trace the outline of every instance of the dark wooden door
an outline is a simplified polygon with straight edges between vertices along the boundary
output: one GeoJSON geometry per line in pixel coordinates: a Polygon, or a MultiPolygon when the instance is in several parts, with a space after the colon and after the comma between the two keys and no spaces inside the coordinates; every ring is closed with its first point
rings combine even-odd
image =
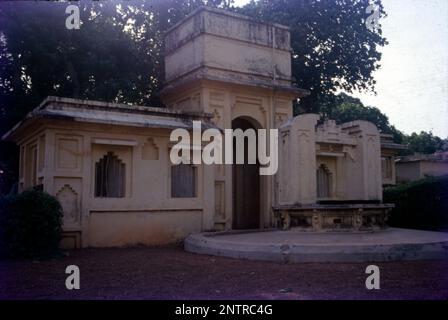
{"type": "MultiPolygon", "coordinates": [[[[245,141],[244,154],[245,152],[245,159],[244,164],[234,164],[233,169],[233,229],[251,229],[260,227],[260,189],[259,168],[259,164],[247,164],[247,153],[248,149],[247,145],[247,141],[245,141]]],[[[247,129],[255,129],[250,122],[244,119],[238,118],[232,122],[232,129],[240,128],[244,131],[247,129]]],[[[235,163],[236,154],[235,141],[233,147],[234,163],[235,163]]]]}

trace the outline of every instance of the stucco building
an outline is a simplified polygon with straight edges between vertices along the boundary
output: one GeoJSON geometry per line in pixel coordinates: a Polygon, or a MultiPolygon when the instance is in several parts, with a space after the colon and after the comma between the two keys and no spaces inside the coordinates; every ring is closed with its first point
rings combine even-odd
{"type": "Polygon", "coordinates": [[[247,17],[216,9],[200,8],[166,32],[166,84],[161,94],[167,109],[50,97],[3,137],[20,145],[20,190],[38,185],[59,199],[64,209],[64,245],[76,247],[166,243],[200,231],[261,228],[280,226],[325,230],[334,228],[355,230],[384,226],[388,206],[382,204],[381,142],[379,130],[370,122],[358,121],[337,125],[334,121],[320,122],[318,115],[310,114],[292,117],[292,102],[309,93],[292,85],[290,34],[288,28],[281,25],[256,22],[247,17]],[[168,157],[173,144],[168,137],[175,128],[192,129],[192,121],[201,121],[204,128],[279,129],[279,169],[276,175],[262,176],[258,174],[258,165],[173,165],[168,157]]]}
{"type": "Polygon", "coordinates": [[[382,178],[383,186],[391,186],[397,184],[397,178],[396,159],[400,152],[400,151],[408,149],[406,145],[395,143],[393,140],[393,135],[381,133],[380,135],[381,147],[381,158],[382,178]]]}
{"type": "Polygon", "coordinates": [[[400,157],[396,162],[396,178],[398,183],[404,183],[422,179],[426,177],[448,175],[448,152],[441,152],[433,154],[417,154],[412,156],[400,157]]]}

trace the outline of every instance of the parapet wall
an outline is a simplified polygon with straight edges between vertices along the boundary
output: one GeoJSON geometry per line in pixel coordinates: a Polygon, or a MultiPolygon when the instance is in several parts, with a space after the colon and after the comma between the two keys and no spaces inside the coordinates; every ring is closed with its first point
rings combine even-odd
{"type": "Polygon", "coordinates": [[[279,141],[278,205],[312,204],[327,201],[382,201],[381,154],[380,135],[378,129],[371,123],[364,121],[356,121],[339,125],[332,121],[328,121],[321,125],[317,126],[319,116],[314,114],[306,114],[292,118],[280,128],[279,141]],[[319,174],[329,175],[324,179],[317,179],[319,169],[323,170],[319,174]],[[318,193],[320,188],[326,188],[325,192],[318,193]]]}
{"type": "Polygon", "coordinates": [[[289,28],[280,25],[258,22],[245,16],[226,11],[202,7],[194,12],[167,31],[165,41],[165,49],[166,83],[172,83],[186,78],[190,79],[205,78],[230,82],[242,82],[255,85],[270,84],[275,80],[278,85],[289,86],[291,81],[291,53],[289,28]]]}

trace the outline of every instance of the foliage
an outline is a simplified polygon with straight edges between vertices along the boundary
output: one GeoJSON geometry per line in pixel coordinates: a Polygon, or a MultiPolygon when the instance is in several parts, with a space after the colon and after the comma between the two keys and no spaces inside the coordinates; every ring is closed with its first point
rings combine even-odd
{"type": "Polygon", "coordinates": [[[67,2],[38,2],[2,3],[0,7],[1,32],[2,36],[0,59],[2,65],[0,94],[2,98],[0,108],[16,121],[23,117],[24,112],[34,107],[48,95],[100,100],[123,103],[159,105],[157,92],[163,79],[163,32],[195,8],[205,3],[214,6],[219,6],[226,1],[175,0],[141,1],[106,1],[98,2],[89,0],[75,3],[80,7],[82,25],[79,30],[68,30],[65,25],[67,2]]]}
{"type": "MultiPolygon", "coordinates": [[[[143,105],[160,106],[158,94],[163,78],[163,32],[190,12],[199,6],[205,4],[216,7],[229,7],[232,1],[224,0],[159,0],[99,1],[83,0],[75,3],[80,9],[81,26],[80,30],[68,30],[65,26],[67,2],[44,1],[0,2],[0,135],[4,134],[49,95],[143,105]]],[[[0,161],[17,175],[18,152],[14,147],[0,140],[0,161]]]]}
{"type": "Polygon", "coordinates": [[[9,196],[0,196],[0,258],[1,258],[7,255],[7,252],[5,243],[4,226],[6,222],[6,214],[7,214],[10,203],[11,197],[9,196]]]}
{"type": "Polygon", "coordinates": [[[309,0],[260,0],[251,2],[239,11],[255,18],[287,25],[291,30],[292,62],[292,73],[298,86],[311,91],[311,96],[301,99],[299,107],[302,112],[308,112],[319,113],[321,104],[326,100],[328,95],[334,95],[338,89],[350,93],[354,91],[374,90],[375,86],[373,72],[378,69],[381,56],[378,48],[387,44],[386,40],[382,35],[381,27],[371,32],[366,26],[366,18],[370,15],[365,11],[369,5],[374,4],[378,7],[378,12],[381,18],[386,15],[380,0],[343,0],[331,1],[309,0]]]}
{"type": "Polygon", "coordinates": [[[2,235],[3,249],[5,249],[7,254],[13,257],[30,258],[38,258],[51,256],[58,252],[58,248],[61,237],[62,211],[61,206],[56,198],[44,192],[30,189],[19,194],[3,197],[0,201],[0,234],[2,235]]]}
{"type": "Polygon", "coordinates": [[[417,153],[430,154],[434,153],[437,151],[448,151],[448,139],[442,139],[439,137],[434,135],[430,132],[421,131],[419,134],[413,133],[404,137],[404,141],[409,147],[409,154],[417,153]]]}
{"type": "MultiPolygon", "coordinates": [[[[16,181],[16,177],[17,167],[19,162],[17,158],[17,161],[10,164],[6,162],[0,161],[0,195],[6,195],[11,193],[15,193],[17,185],[16,181]]],[[[14,154],[15,148],[11,148],[11,153],[14,154]]],[[[16,156],[11,158],[16,159],[16,156]]]]}
{"type": "Polygon", "coordinates": [[[430,177],[394,187],[389,188],[384,191],[384,197],[383,201],[386,203],[394,203],[396,206],[392,211],[389,224],[394,227],[436,230],[448,230],[448,176],[442,176],[438,177],[430,177]]]}
{"type": "Polygon", "coordinates": [[[396,143],[402,143],[405,135],[389,123],[388,117],[377,108],[369,106],[364,106],[360,100],[344,93],[328,98],[321,113],[324,119],[327,118],[334,119],[338,123],[342,123],[357,120],[363,120],[371,122],[376,125],[379,130],[383,133],[392,134],[396,143]],[[328,104],[332,106],[331,108],[327,108],[328,104]]]}
{"type": "Polygon", "coordinates": [[[402,155],[407,155],[417,153],[431,154],[437,151],[448,151],[448,139],[442,139],[434,135],[430,132],[413,133],[409,135],[403,133],[390,124],[389,120],[386,114],[382,113],[378,108],[370,106],[365,106],[360,99],[356,98],[344,93],[327,96],[324,102],[321,106],[321,114],[324,119],[328,118],[336,120],[337,124],[357,120],[362,120],[369,121],[375,124],[382,133],[392,134],[394,138],[394,142],[403,144],[408,146],[408,149],[402,152],[402,155]]]}

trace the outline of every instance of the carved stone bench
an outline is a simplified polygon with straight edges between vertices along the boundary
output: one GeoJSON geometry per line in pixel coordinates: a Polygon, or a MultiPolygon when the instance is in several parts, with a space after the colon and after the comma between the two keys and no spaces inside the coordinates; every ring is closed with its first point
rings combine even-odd
{"type": "Polygon", "coordinates": [[[379,229],[383,229],[387,227],[387,221],[390,210],[395,206],[391,204],[354,203],[341,203],[337,204],[286,205],[274,207],[275,216],[277,220],[277,225],[286,230],[292,227],[309,231],[363,231],[379,229]]]}

